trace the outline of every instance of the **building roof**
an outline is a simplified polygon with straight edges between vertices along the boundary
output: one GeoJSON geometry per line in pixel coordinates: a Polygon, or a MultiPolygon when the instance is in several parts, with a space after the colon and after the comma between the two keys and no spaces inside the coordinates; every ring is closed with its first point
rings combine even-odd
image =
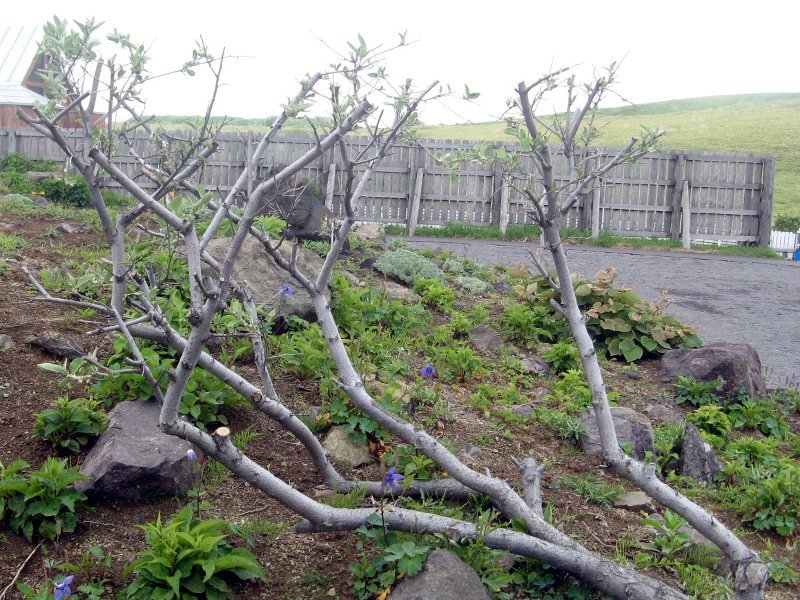
{"type": "Polygon", "coordinates": [[[0,30],[0,83],[22,84],[26,78],[29,69],[37,54],[40,35],[40,28],[35,26],[10,26],[0,30]]]}
{"type": "Polygon", "coordinates": [[[0,105],[9,105],[32,106],[36,103],[47,103],[47,98],[19,84],[5,83],[0,82],[0,105]]]}

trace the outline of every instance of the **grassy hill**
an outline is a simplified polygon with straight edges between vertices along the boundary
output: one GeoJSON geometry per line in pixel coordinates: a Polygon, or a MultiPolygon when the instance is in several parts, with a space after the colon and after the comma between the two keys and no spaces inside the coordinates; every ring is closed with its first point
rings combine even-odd
{"type": "MultiPolygon", "coordinates": [[[[642,125],[666,130],[667,134],[662,140],[663,148],[669,150],[702,150],[728,152],[747,152],[773,154],[776,158],[775,199],[774,215],[800,217],[800,117],[800,93],[721,96],[676,100],[617,108],[603,109],[599,121],[604,127],[599,144],[606,146],[623,146],[642,125]]],[[[442,139],[505,140],[503,121],[471,124],[427,126],[420,129],[421,136],[442,139]]]]}
{"type": "MultiPolygon", "coordinates": [[[[701,150],[727,152],[748,152],[774,155],[776,159],[775,200],[774,215],[800,217],[800,93],[721,96],[676,100],[601,110],[599,122],[603,127],[603,134],[597,144],[612,147],[622,147],[639,131],[640,125],[667,130],[667,135],[661,140],[664,150],[701,150]]],[[[504,121],[467,124],[424,126],[418,131],[422,137],[442,139],[473,140],[505,140],[504,121]]],[[[227,130],[263,130],[269,120],[231,118],[227,130]]],[[[156,122],[167,128],[182,128],[187,117],[162,117],[156,122]]],[[[306,121],[294,119],[284,127],[284,131],[293,133],[310,131],[306,121]]]]}

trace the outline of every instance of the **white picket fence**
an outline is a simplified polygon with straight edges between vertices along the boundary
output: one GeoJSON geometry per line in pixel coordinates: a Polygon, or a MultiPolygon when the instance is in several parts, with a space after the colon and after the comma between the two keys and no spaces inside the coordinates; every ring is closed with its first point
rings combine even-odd
{"type": "Polygon", "coordinates": [[[771,231],[770,240],[770,248],[781,254],[785,258],[791,258],[793,254],[800,244],[800,232],[771,231]]]}

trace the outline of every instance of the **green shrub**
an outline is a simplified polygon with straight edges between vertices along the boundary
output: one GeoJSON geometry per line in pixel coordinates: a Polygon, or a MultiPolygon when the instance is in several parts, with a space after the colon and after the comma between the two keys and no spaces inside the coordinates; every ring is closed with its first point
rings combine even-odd
{"type": "Polygon", "coordinates": [[[423,303],[434,307],[443,312],[447,312],[452,308],[455,301],[455,293],[445,284],[434,279],[420,278],[413,284],[413,291],[420,295],[423,303]]]}
{"type": "MultiPolygon", "coordinates": [[[[598,350],[605,352],[610,356],[623,358],[628,362],[633,362],[647,356],[658,355],[677,347],[697,347],[702,343],[693,329],[682,324],[672,316],[663,314],[667,304],[663,301],[646,303],[628,287],[615,288],[614,283],[617,272],[613,269],[598,272],[595,280],[581,279],[573,283],[579,306],[587,318],[586,324],[598,350]]],[[[542,276],[536,276],[529,285],[518,285],[515,289],[517,296],[535,304],[555,298],[556,293],[542,276]]],[[[557,318],[555,312],[551,309],[553,318],[557,318]]]]}
{"type": "Polygon", "coordinates": [[[128,600],[158,598],[164,599],[207,598],[212,599],[233,598],[234,594],[229,584],[230,580],[264,579],[265,574],[252,552],[246,549],[232,546],[227,539],[231,529],[220,519],[199,520],[193,518],[193,507],[189,504],[170,520],[162,524],[160,515],[155,523],[141,526],[145,533],[148,549],[139,553],[137,559],[125,570],[126,574],[133,572],[136,576],[135,580],[121,592],[119,598],[128,600]]]}
{"type": "Polygon", "coordinates": [[[673,386],[675,389],[675,402],[680,404],[686,401],[690,402],[693,406],[701,406],[710,404],[714,404],[719,401],[719,397],[715,391],[724,383],[718,379],[705,382],[696,380],[693,376],[682,376],[678,375],[673,386]]]}
{"type": "Polygon", "coordinates": [[[578,418],[560,411],[544,408],[535,408],[534,411],[537,419],[544,425],[555,432],[560,437],[574,442],[578,441],[586,429],[578,418]]]}
{"type": "Polygon", "coordinates": [[[785,416],[781,413],[781,409],[775,401],[767,397],[757,401],[745,399],[738,403],[728,406],[728,415],[736,429],[756,429],[766,435],[781,436],[789,431],[789,425],[785,416]]]}
{"type": "Polygon", "coordinates": [[[52,402],[52,407],[35,414],[34,434],[39,437],[48,441],[54,446],[73,452],[77,452],[105,431],[108,423],[108,418],[104,412],[98,409],[98,402],[92,399],[82,398],[70,399],[63,397],[52,402]]]}
{"type": "Polygon", "coordinates": [[[574,342],[558,342],[552,345],[547,351],[542,354],[542,358],[547,362],[555,373],[561,373],[568,370],[577,370],[581,368],[579,351],[574,342]]]}
{"type": "Polygon", "coordinates": [[[8,172],[25,173],[29,171],[55,171],[60,169],[61,165],[56,161],[52,159],[46,159],[42,160],[34,159],[29,159],[20,153],[13,152],[6,155],[0,162],[0,170],[8,172]]]}
{"type": "Polygon", "coordinates": [[[14,531],[23,535],[31,542],[35,534],[51,540],[64,533],[74,532],[77,523],[74,511],[86,500],[86,495],[72,488],[73,483],[87,479],[75,468],[66,468],[66,459],[59,460],[49,457],[41,469],[30,474],[27,479],[17,477],[15,472],[29,465],[18,461],[12,465],[5,471],[14,470],[9,477],[3,477],[3,487],[11,494],[6,495],[6,509],[10,514],[10,526],[14,531]]]}
{"type": "Polygon", "coordinates": [[[30,182],[28,180],[24,173],[20,173],[15,171],[4,171],[0,173],[0,181],[7,190],[9,192],[26,195],[32,193],[35,189],[34,185],[30,182]]]}
{"type": "Polygon", "coordinates": [[[781,215],[776,218],[773,226],[773,230],[780,231],[786,231],[795,232],[800,231],[800,216],[781,215]]]}
{"type": "Polygon", "coordinates": [[[513,303],[504,308],[499,320],[500,331],[505,339],[531,348],[542,342],[553,342],[561,328],[555,322],[549,307],[542,304],[530,306],[526,304],[513,303]]]}
{"type": "Polygon", "coordinates": [[[47,199],[54,203],[81,207],[88,206],[91,202],[88,186],[83,177],[73,177],[71,176],[64,179],[44,179],[35,186],[37,190],[43,192],[47,199]]]}
{"type": "Polygon", "coordinates": [[[405,249],[400,249],[385,253],[373,264],[374,268],[388,276],[399,280],[409,285],[413,285],[419,279],[424,278],[444,282],[444,273],[430,261],[412,251],[405,249]]]}
{"type": "Polygon", "coordinates": [[[464,343],[454,341],[450,344],[433,349],[434,359],[432,363],[442,379],[449,382],[455,380],[464,382],[485,371],[483,360],[479,357],[475,351],[464,343]]]}
{"type": "Polygon", "coordinates": [[[401,578],[405,576],[411,577],[419,573],[431,549],[428,545],[421,544],[412,535],[384,530],[381,514],[374,512],[368,518],[367,524],[355,530],[361,535],[356,548],[361,551],[365,549],[365,543],[371,541],[379,548],[380,554],[372,559],[364,556],[359,563],[350,563],[349,567],[353,582],[352,591],[360,600],[367,600],[390,588],[401,578]]]}
{"type": "Polygon", "coordinates": [[[472,294],[481,294],[485,292],[489,289],[489,284],[479,278],[471,276],[459,276],[454,279],[455,284],[472,294]]]}
{"type": "Polygon", "coordinates": [[[7,256],[15,254],[17,251],[29,246],[26,240],[18,236],[11,234],[0,233],[0,256],[7,256]]]}
{"type": "Polygon", "coordinates": [[[736,510],[741,514],[746,522],[751,522],[756,529],[763,530],[771,529],[784,536],[793,535],[800,520],[800,466],[790,461],[783,461],[780,469],[774,470],[771,477],[760,478],[743,486],[739,491],[735,505],[736,510]]]}
{"type": "Polygon", "coordinates": [[[704,434],[704,437],[718,447],[724,447],[731,434],[732,428],[732,423],[721,407],[715,406],[708,405],[700,407],[688,415],[687,419],[697,427],[700,432],[704,434]]]}
{"type": "Polygon", "coordinates": [[[622,486],[618,484],[611,484],[607,483],[593,474],[586,474],[579,477],[575,477],[566,475],[559,478],[559,483],[568,487],[574,490],[589,502],[606,506],[612,506],[617,498],[624,490],[622,486]]]}

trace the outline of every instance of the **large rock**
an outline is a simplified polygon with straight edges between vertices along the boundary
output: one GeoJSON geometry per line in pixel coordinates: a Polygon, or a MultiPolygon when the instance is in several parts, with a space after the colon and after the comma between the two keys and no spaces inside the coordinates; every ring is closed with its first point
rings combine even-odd
{"type": "Polygon", "coordinates": [[[356,239],[363,243],[371,245],[375,250],[389,250],[389,245],[383,225],[378,223],[363,223],[353,233],[356,239]]]}
{"type": "Polygon", "coordinates": [[[681,473],[703,483],[710,484],[723,469],[713,447],[701,437],[697,428],[693,423],[687,423],[685,431],[680,460],[681,473]]]}
{"type": "Polygon", "coordinates": [[[182,439],[162,433],[158,427],[160,408],[155,401],[126,401],[118,404],[109,413],[109,426],[86,457],[79,471],[90,480],[77,483],[75,487],[93,497],[109,500],[143,500],[162,494],[172,496],[184,493],[193,486],[196,476],[193,464],[187,459],[187,452],[192,446],[182,439]]]}
{"type": "Polygon", "coordinates": [[[421,571],[416,576],[405,578],[389,596],[390,600],[489,600],[490,596],[477,573],[452,552],[447,550],[436,550],[430,554],[421,571]]]}
{"type": "MultiPolygon", "coordinates": [[[[647,452],[654,452],[654,436],[651,423],[644,415],[632,409],[624,407],[611,407],[611,412],[618,440],[621,445],[629,444],[632,450],[632,456],[638,459],[644,459],[647,452]]],[[[593,411],[589,411],[579,418],[585,429],[580,439],[581,447],[586,454],[596,456],[603,456],[598,425],[593,411]]]]}
{"type": "Polygon", "coordinates": [[[478,324],[470,332],[470,340],[477,349],[494,352],[505,342],[496,330],[484,324],[478,324]]]}
{"type": "Polygon", "coordinates": [[[342,466],[353,468],[368,464],[372,461],[372,456],[366,442],[360,443],[354,443],[349,438],[349,432],[339,425],[331,428],[323,441],[323,445],[333,462],[342,466]]]}
{"type": "MultiPolygon", "coordinates": [[[[234,265],[234,276],[239,282],[246,281],[253,295],[256,305],[266,304],[277,307],[279,315],[294,315],[310,321],[317,320],[310,297],[287,272],[276,265],[274,261],[254,238],[248,236],[234,265]],[[295,290],[293,295],[282,295],[277,291],[287,283],[295,290]]],[[[299,247],[297,264],[299,269],[313,280],[318,276],[323,264],[322,258],[314,252],[304,247],[299,247]]],[[[218,238],[211,241],[207,247],[208,252],[219,261],[223,260],[230,244],[230,238],[218,238]]],[[[282,243],[280,253],[289,261],[291,255],[291,243],[282,243]]],[[[330,293],[325,290],[326,298],[330,293]]]]}
{"type": "Polygon", "coordinates": [[[720,388],[720,394],[733,401],[741,392],[754,399],[767,393],[766,383],[761,373],[761,363],[757,353],[749,344],[715,343],[695,349],[678,349],[667,352],[662,358],[661,365],[666,381],[676,380],[677,376],[691,377],[704,382],[720,379],[724,382],[720,388]]]}

